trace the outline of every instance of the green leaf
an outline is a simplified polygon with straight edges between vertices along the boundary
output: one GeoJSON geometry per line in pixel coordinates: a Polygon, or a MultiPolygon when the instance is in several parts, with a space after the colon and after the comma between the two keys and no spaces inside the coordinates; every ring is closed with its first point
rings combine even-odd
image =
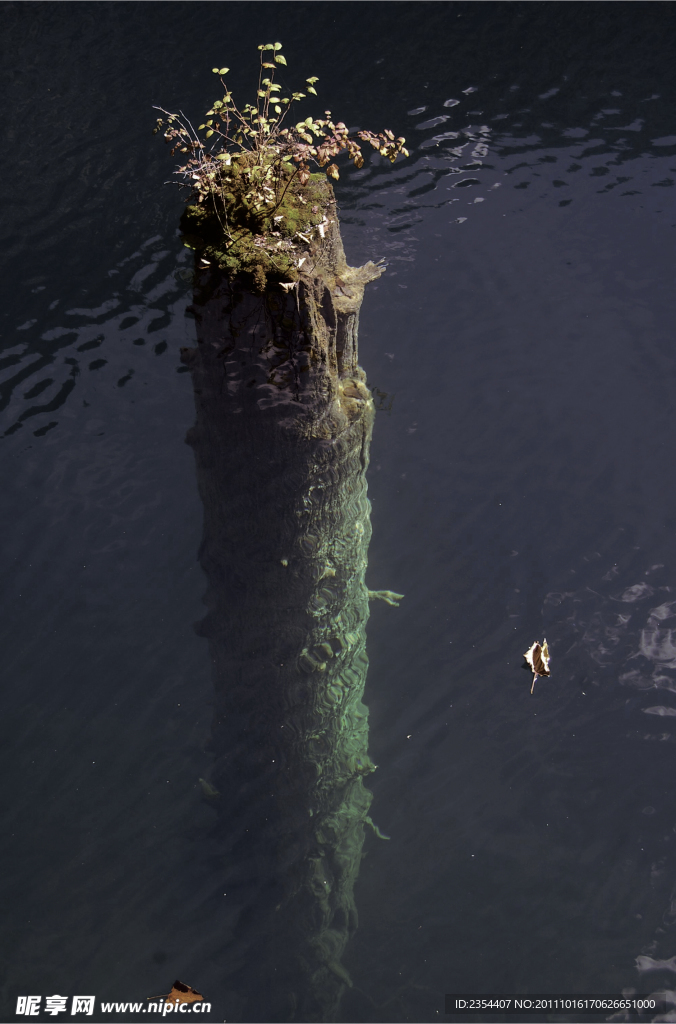
{"type": "Polygon", "coordinates": [[[214,73],[219,74],[219,70],[217,67],[213,67],[215,68],[212,68],[212,72],[214,73]]]}
{"type": "Polygon", "coordinates": [[[229,72],[229,68],[225,67],[219,69],[218,74],[220,75],[224,75],[229,72]]]}
{"type": "Polygon", "coordinates": [[[286,59],[281,54],[277,54],[274,59],[276,63],[286,66],[287,64],[286,59]]]}
{"type": "Polygon", "coordinates": [[[206,136],[204,137],[208,138],[211,137],[214,133],[213,129],[209,129],[206,133],[206,136]]]}
{"type": "Polygon", "coordinates": [[[277,51],[282,49],[282,44],[278,42],[277,41],[274,45],[273,43],[273,48],[276,52],[277,51]]]}
{"type": "Polygon", "coordinates": [[[274,109],[277,114],[279,114],[282,112],[282,108],[279,104],[275,105],[274,109]]]}
{"type": "Polygon", "coordinates": [[[275,49],[274,44],[265,44],[263,47],[264,50],[273,50],[275,49]]]}
{"type": "Polygon", "coordinates": [[[318,94],[317,93],[313,86],[308,86],[308,93],[312,94],[316,96],[318,94]]]}
{"type": "Polygon", "coordinates": [[[314,77],[307,78],[306,80],[310,85],[314,85],[318,80],[318,77],[314,76],[314,77]]]}

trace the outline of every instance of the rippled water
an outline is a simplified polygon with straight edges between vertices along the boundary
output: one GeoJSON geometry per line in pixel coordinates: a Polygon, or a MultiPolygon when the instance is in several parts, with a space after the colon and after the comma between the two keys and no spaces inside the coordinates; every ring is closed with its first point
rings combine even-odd
{"type": "Polygon", "coordinates": [[[176,231],[182,202],[167,185],[172,161],[151,131],[155,103],[197,114],[211,98],[210,66],[227,59],[236,95],[251,87],[248,72],[257,42],[283,39],[291,81],[319,73],[320,99],[351,126],[388,127],[407,137],[412,157],[391,167],[373,155],[361,171],[345,171],[337,188],[349,261],[386,257],[389,271],[368,289],[361,317],[361,360],[379,401],[369,481],[374,510],[369,585],[407,594],[399,610],[376,603],[369,627],[373,818],[391,842],[369,837],[357,892],[361,923],[346,963],[356,984],[344,1001],[345,1021],[442,1020],[444,992],[611,992],[669,984],[669,971],[638,973],[636,956],[667,960],[675,954],[676,800],[672,783],[676,702],[676,488],[671,470],[676,386],[673,285],[675,230],[674,14],[671,4],[453,3],[306,4],[6,4],[0,9],[9,167],[2,219],[2,427],[4,726],[2,992],[10,1016],[18,994],[95,993],[101,999],[144,1000],[180,977],[213,1000],[215,1020],[237,1018],[221,971],[232,921],[223,895],[211,814],[197,780],[207,772],[210,687],[206,644],[192,633],[205,583],[195,559],[202,524],[191,453],[182,441],[194,415],[190,381],[178,361],[179,347],[191,343],[190,262],[176,231]],[[521,653],[544,633],[552,651],[552,676],[531,690],[521,653]]]}

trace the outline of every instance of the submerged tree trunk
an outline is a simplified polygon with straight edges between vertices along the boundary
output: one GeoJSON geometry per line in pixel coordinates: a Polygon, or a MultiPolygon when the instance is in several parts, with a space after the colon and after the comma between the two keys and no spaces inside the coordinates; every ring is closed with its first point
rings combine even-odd
{"type": "Polygon", "coordinates": [[[358,314],[365,284],[382,272],[371,263],[357,270],[346,265],[335,205],[330,192],[323,224],[314,234],[297,283],[274,284],[257,294],[250,275],[229,276],[215,267],[197,269],[193,311],[197,324],[197,347],[181,353],[193,378],[197,419],[187,438],[195,453],[199,490],[204,506],[204,533],[199,559],[208,579],[207,614],[197,631],[209,639],[215,691],[212,776],[227,842],[236,862],[231,884],[259,886],[256,910],[239,935],[242,978],[250,971],[246,1020],[333,1020],[343,988],[352,983],[340,960],[357,919],[353,895],[371,796],[362,779],[375,768],[367,755],[367,711],[362,702],[367,665],[365,635],[369,598],[364,579],[371,528],[365,478],[374,412],[372,399],[357,361],[358,314]]]}

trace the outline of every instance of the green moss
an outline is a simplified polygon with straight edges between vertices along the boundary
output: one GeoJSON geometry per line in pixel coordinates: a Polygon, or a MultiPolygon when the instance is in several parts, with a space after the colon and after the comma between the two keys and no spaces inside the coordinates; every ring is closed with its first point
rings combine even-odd
{"type": "Polygon", "coordinates": [[[294,281],[298,279],[298,256],[308,246],[297,236],[311,230],[323,220],[327,206],[333,198],[333,189],[324,174],[313,174],[303,187],[289,169],[277,187],[278,200],[262,210],[254,210],[246,197],[251,188],[251,170],[243,160],[234,160],[231,166],[222,170],[215,194],[203,203],[187,206],[180,221],[184,244],[195,250],[198,265],[215,265],[230,275],[251,274],[254,290],[264,292],[267,281],[294,281]]]}
{"type": "Polygon", "coordinates": [[[253,272],[253,278],[255,291],[261,295],[265,292],[267,281],[266,273],[260,265],[257,265],[253,272]]]}

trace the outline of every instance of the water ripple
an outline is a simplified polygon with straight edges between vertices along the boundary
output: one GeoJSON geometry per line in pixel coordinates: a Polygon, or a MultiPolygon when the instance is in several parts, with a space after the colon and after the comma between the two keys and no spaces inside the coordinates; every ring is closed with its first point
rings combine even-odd
{"type": "Polygon", "coordinates": [[[49,303],[42,316],[18,324],[14,330],[25,332],[26,338],[19,344],[9,344],[0,351],[0,408],[6,425],[0,437],[10,437],[25,426],[30,426],[35,437],[41,437],[59,425],[60,419],[54,417],[80,389],[84,403],[92,402],[86,380],[103,375],[96,387],[125,387],[148,362],[139,350],[149,346],[155,356],[163,356],[168,350],[168,338],[184,340],[186,333],[183,314],[192,277],[186,254],[158,245],[163,239],[156,237],[150,239],[137,251],[119,261],[114,268],[115,293],[91,306],[70,305],[59,314],[60,299],[49,303]]]}

